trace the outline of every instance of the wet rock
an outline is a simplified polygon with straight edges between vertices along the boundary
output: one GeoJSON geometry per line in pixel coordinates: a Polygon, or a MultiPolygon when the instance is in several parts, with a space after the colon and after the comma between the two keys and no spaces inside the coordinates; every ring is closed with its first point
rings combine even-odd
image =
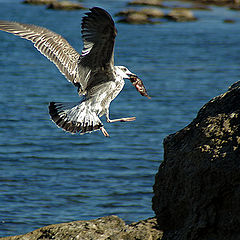
{"type": "Polygon", "coordinates": [[[197,116],[188,126],[174,134],[169,135],[164,141],[164,159],[155,178],[153,204],[153,210],[155,211],[160,229],[164,231],[163,240],[208,240],[212,239],[223,240],[232,240],[239,239],[240,235],[240,103],[240,81],[236,83],[225,93],[212,99],[200,109],[197,116]]]}
{"type": "Polygon", "coordinates": [[[201,0],[202,3],[207,4],[212,4],[220,6],[223,6],[231,4],[235,1],[233,0],[201,0]]]}
{"type": "Polygon", "coordinates": [[[240,3],[235,5],[230,5],[230,7],[229,7],[231,10],[240,11],[240,3]]]}
{"type": "Polygon", "coordinates": [[[163,7],[162,0],[134,0],[130,2],[129,1],[128,5],[143,5],[154,6],[163,7]]]}
{"type": "Polygon", "coordinates": [[[201,4],[193,4],[193,5],[187,8],[187,9],[192,10],[198,10],[207,11],[211,11],[211,8],[209,6],[201,4]]]}
{"type": "Polygon", "coordinates": [[[119,239],[128,240],[161,240],[163,233],[163,232],[158,229],[157,221],[156,218],[148,218],[150,219],[140,221],[136,223],[133,223],[129,225],[127,225],[125,229],[123,229],[118,233],[111,236],[108,240],[121,240],[119,239]]]}
{"type": "Polygon", "coordinates": [[[118,16],[128,16],[132,14],[139,14],[144,15],[150,18],[161,18],[165,15],[164,14],[160,9],[154,8],[143,8],[139,10],[133,9],[129,9],[121,11],[115,15],[118,16]]]}
{"type": "Polygon", "coordinates": [[[83,240],[138,240],[144,240],[148,239],[155,240],[160,240],[162,236],[162,232],[157,229],[156,218],[152,218],[128,225],[121,219],[116,216],[109,216],[87,221],[78,221],[67,223],[57,224],[48,226],[41,228],[29,233],[22,235],[10,237],[0,238],[2,240],[37,240],[41,239],[50,240],[48,239],[63,240],[76,239],[83,240]]]}
{"type": "Polygon", "coordinates": [[[198,19],[194,16],[192,11],[187,9],[179,8],[177,8],[172,10],[167,14],[165,15],[165,19],[166,18],[173,21],[179,22],[194,21],[198,19]]]}
{"type": "Polygon", "coordinates": [[[201,4],[211,5],[224,6],[229,6],[233,5],[238,6],[240,5],[240,1],[238,0],[189,0],[187,1],[191,1],[195,3],[197,2],[201,4]]]}
{"type": "Polygon", "coordinates": [[[159,10],[161,9],[153,8],[144,8],[140,10],[139,9],[139,13],[143,14],[151,18],[162,18],[164,15],[163,11],[159,10]]]}
{"type": "Polygon", "coordinates": [[[127,10],[123,10],[119,12],[116,14],[114,15],[117,16],[126,16],[133,13],[137,13],[139,11],[135,9],[125,9],[127,10]]]}
{"type": "Polygon", "coordinates": [[[45,5],[57,2],[57,0],[24,0],[23,3],[26,4],[32,4],[41,5],[45,5]]]}
{"type": "Polygon", "coordinates": [[[132,12],[134,13],[130,13],[120,20],[117,22],[120,22],[132,24],[153,24],[154,22],[147,17],[149,16],[136,12],[132,12]]]}
{"type": "Polygon", "coordinates": [[[54,2],[48,5],[47,7],[48,9],[61,10],[72,10],[87,9],[80,4],[81,3],[77,3],[69,1],[62,1],[60,2],[54,2]]]}
{"type": "Polygon", "coordinates": [[[236,21],[232,19],[224,19],[224,23],[235,23],[236,21]]]}

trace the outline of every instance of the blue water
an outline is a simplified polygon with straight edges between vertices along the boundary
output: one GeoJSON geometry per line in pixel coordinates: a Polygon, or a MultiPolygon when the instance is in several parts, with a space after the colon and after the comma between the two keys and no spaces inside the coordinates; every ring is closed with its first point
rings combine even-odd
{"type": "MultiPolygon", "coordinates": [[[[240,13],[223,8],[212,7],[212,11],[195,11],[198,21],[190,23],[180,23],[168,22],[158,25],[133,25],[117,24],[118,32],[115,55],[117,65],[125,65],[142,78],[152,99],[143,98],[128,81],[123,91],[112,104],[110,111],[112,118],[136,116],[136,122],[104,124],[112,138],[104,138],[100,131],[81,136],[68,134],[55,126],[49,119],[47,106],[49,101],[78,101],[76,90],[58,71],[54,66],[32,47],[31,43],[6,33],[0,32],[0,190],[0,236],[22,234],[45,225],[76,220],[86,220],[112,214],[116,214],[128,222],[138,221],[155,215],[151,209],[152,187],[158,167],[163,158],[163,141],[164,137],[186,126],[196,115],[201,106],[213,97],[224,92],[228,86],[240,78],[240,13]],[[229,18],[237,21],[233,24],[227,24],[222,21],[229,18]]],[[[80,52],[82,45],[80,34],[80,24],[84,11],[63,12],[46,10],[44,6],[26,6],[15,0],[0,0],[0,18],[44,26],[61,34],[80,52]]],[[[113,13],[125,8],[126,1],[106,1],[86,1],[85,6],[90,7],[98,5],[113,13]]]]}

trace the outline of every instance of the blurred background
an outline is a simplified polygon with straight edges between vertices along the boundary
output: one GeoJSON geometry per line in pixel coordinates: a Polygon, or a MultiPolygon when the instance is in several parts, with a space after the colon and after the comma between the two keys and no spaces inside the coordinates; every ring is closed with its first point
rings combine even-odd
{"type": "MultiPolygon", "coordinates": [[[[59,72],[55,66],[44,57],[27,41],[0,31],[0,236],[23,234],[45,225],[78,220],[86,220],[113,214],[119,216],[128,223],[154,216],[151,206],[152,192],[154,177],[163,158],[163,140],[166,136],[183,128],[192,121],[201,107],[212,98],[226,91],[229,85],[240,79],[240,13],[225,6],[211,6],[209,10],[193,10],[196,21],[178,22],[161,19],[159,24],[136,24],[116,23],[118,31],[115,49],[115,64],[126,66],[142,79],[152,100],[142,97],[128,81],[120,94],[111,105],[110,112],[111,118],[136,116],[136,122],[106,124],[104,116],[102,119],[111,137],[106,139],[99,131],[81,136],[68,134],[56,127],[49,118],[47,105],[51,101],[78,101],[77,90],[59,72]]],[[[46,5],[27,5],[18,0],[0,0],[0,19],[28,23],[46,27],[64,36],[74,48],[80,52],[82,48],[81,31],[81,19],[87,10],[57,11],[46,9],[46,5]]],[[[94,1],[88,0],[80,3],[87,8],[98,6],[110,12],[116,22],[121,18],[115,16],[118,12],[129,8],[126,0],[108,0],[94,1]]],[[[187,3],[165,1],[162,3],[179,5],[187,3]]],[[[162,11],[167,13],[171,10],[163,7],[162,11]]]]}

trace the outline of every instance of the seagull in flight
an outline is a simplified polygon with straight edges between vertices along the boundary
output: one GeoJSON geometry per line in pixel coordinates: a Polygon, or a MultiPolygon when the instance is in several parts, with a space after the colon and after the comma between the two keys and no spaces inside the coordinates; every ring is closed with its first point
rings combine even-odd
{"type": "Polygon", "coordinates": [[[104,136],[109,137],[108,133],[101,122],[100,117],[106,115],[106,121],[110,123],[119,121],[123,122],[134,121],[136,117],[128,117],[117,119],[110,119],[109,114],[110,103],[115,99],[122,89],[125,83],[124,79],[129,79],[140,94],[149,98],[146,90],[140,78],[123,66],[114,66],[114,45],[117,32],[113,19],[108,12],[101,8],[97,7],[93,7],[85,15],[82,19],[82,32],[83,48],[80,55],[63,37],[56,33],[45,28],[34,25],[0,20],[0,30],[10,33],[31,41],[40,52],[56,65],[59,70],[73,85],[77,87],[78,93],[82,97],[81,101],[73,103],[50,102],[49,107],[49,113],[53,121],[59,127],[70,133],[78,133],[83,134],[98,130],[101,130],[104,136]]]}

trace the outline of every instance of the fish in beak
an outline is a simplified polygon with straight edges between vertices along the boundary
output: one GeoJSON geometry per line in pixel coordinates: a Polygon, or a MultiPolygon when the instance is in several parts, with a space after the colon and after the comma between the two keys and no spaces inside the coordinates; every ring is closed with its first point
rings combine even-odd
{"type": "Polygon", "coordinates": [[[129,78],[133,85],[134,87],[135,85],[136,90],[143,96],[147,97],[148,99],[152,99],[151,98],[148,94],[146,89],[141,79],[139,78],[134,74],[128,74],[129,78]]]}

